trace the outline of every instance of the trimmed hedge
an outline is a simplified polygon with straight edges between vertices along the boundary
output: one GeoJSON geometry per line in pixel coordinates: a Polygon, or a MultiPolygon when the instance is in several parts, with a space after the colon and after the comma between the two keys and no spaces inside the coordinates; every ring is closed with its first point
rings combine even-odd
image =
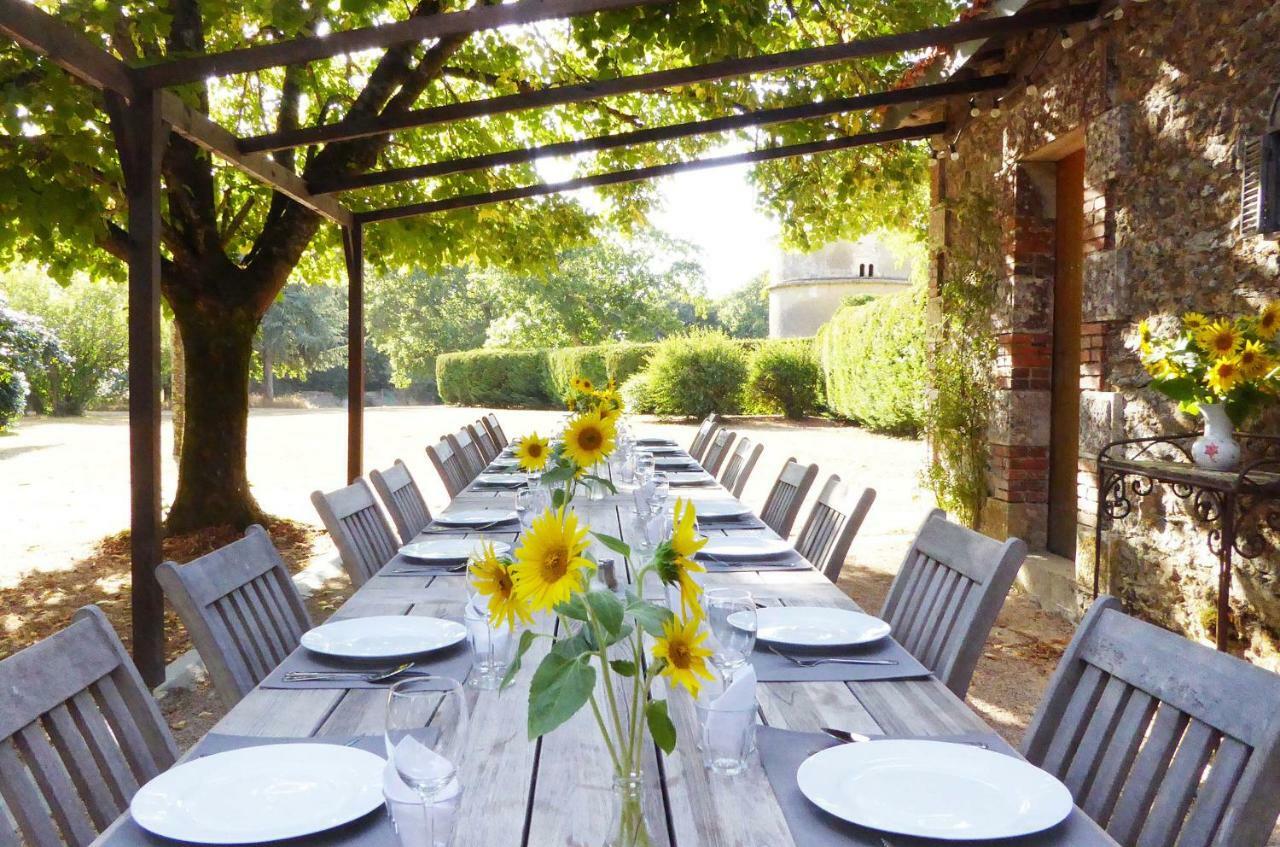
{"type": "Polygon", "coordinates": [[[630,413],[639,414],[653,414],[655,410],[650,378],[645,370],[631,375],[622,385],[621,390],[622,399],[626,408],[630,413]]]}
{"type": "Polygon", "coordinates": [[[482,406],[503,408],[555,406],[559,400],[550,396],[547,390],[550,383],[546,352],[541,350],[480,349],[439,355],[436,364],[436,375],[439,393],[444,402],[455,405],[482,406]]]}
{"type": "Polygon", "coordinates": [[[685,336],[667,339],[660,343],[650,359],[645,372],[649,380],[654,409],[657,414],[672,416],[703,417],[711,413],[736,414],[742,412],[747,372],[747,359],[743,347],[719,332],[696,330],[685,336]]]}
{"type": "Polygon", "coordinates": [[[604,345],[561,348],[545,351],[547,363],[547,393],[554,401],[564,397],[570,392],[572,378],[576,376],[585,376],[601,387],[607,382],[606,353],[609,347],[604,345]]]}
{"type": "Polygon", "coordinates": [[[749,403],[752,411],[771,414],[780,413],[791,419],[801,419],[817,410],[821,404],[821,385],[823,377],[812,339],[777,339],[759,344],[749,358],[747,388],[749,403]]]}
{"type": "Polygon", "coordinates": [[[918,291],[880,297],[868,304],[843,307],[817,334],[817,347],[824,380],[826,404],[832,412],[877,431],[902,435],[917,435],[922,425],[925,407],[925,330],[923,305],[918,291]]]}
{"type": "Polygon", "coordinates": [[[627,382],[631,377],[644,369],[657,346],[657,343],[622,342],[617,344],[610,345],[605,348],[605,360],[607,376],[620,386],[627,382]]]}

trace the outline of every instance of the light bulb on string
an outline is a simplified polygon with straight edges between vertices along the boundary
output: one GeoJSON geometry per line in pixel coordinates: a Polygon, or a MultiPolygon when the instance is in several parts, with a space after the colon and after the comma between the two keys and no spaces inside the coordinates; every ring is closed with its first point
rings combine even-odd
{"type": "Polygon", "coordinates": [[[969,100],[969,112],[970,116],[975,118],[981,116],[981,111],[976,98],[972,97],[969,100]]]}
{"type": "Polygon", "coordinates": [[[1035,98],[1039,93],[1039,88],[1034,82],[1028,81],[1025,87],[1025,92],[1028,97],[1035,98]]]}
{"type": "Polygon", "coordinates": [[[956,146],[953,142],[953,144],[949,145],[949,158],[953,161],[957,161],[960,157],[956,146]]]}
{"type": "Polygon", "coordinates": [[[990,115],[993,117],[998,117],[1002,114],[1001,103],[1001,97],[995,97],[992,102],[992,106],[990,110],[990,115]]]}
{"type": "Polygon", "coordinates": [[[1070,49],[1075,43],[1073,38],[1065,28],[1060,28],[1059,33],[1061,46],[1066,49],[1070,49]]]}

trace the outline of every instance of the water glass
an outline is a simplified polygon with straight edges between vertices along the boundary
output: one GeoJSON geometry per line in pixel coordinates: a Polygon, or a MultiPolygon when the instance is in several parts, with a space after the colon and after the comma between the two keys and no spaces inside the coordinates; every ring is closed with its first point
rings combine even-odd
{"type": "Polygon", "coordinates": [[[637,569],[649,563],[659,545],[669,538],[672,530],[671,523],[662,516],[656,516],[638,508],[632,519],[633,530],[629,539],[632,553],[632,564],[637,569]]]}
{"type": "Polygon", "coordinates": [[[534,509],[537,497],[536,489],[527,486],[517,489],[515,496],[515,507],[522,529],[526,530],[530,528],[535,513],[534,509]]]}
{"type": "Polygon", "coordinates": [[[384,798],[400,847],[447,847],[451,842],[462,793],[457,779],[430,803],[423,803],[417,792],[404,783],[392,764],[388,763],[384,773],[384,798]]]}
{"type": "Polygon", "coordinates": [[[467,681],[472,687],[483,690],[497,690],[513,659],[518,640],[519,633],[513,629],[504,625],[493,626],[485,609],[483,597],[465,604],[464,621],[473,658],[472,671],[467,681]]]}
{"type": "Polygon", "coordinates": [[[648,452],[640,451],[636,453],[635,466],[635,476],[637,485],[644,485],[651,480],[656,468],[656,461],[654,455],[648,452]]]}
{"type": "Polygon", "coordinates": [[[754,648],[756,638],[757,618],[755,601],[750,592],[739,588],[715,588],[705,592],[703,598],[710,631],[710,646],[713,651],[712,662],[721,670],[727,681],[731,681],[735,671],[746,667],[754,648]]]}
{"type": "Polygon", "coordinates": [[[660,514],[665,511],[665,507],[670,495],[670,478],[668,474],[661,472],[654,472],[652,479],[653,487],[650,506],[651,511],[656,514],[660,514]]]}
{"type": "MultiPolygon", "coordinates": [[[[469,716],[463,683],[448,677],[424,675],[401,680],[390,687],[386,709],[385,738],[388,757],[400,779],[418,794],[421,803],[427,804],[444,797],[456,783],[458,768],[468,744],[469,716]]],[[[435,844],[429,837],[426,843],[435,844]]]]}
{"type": "Polygon", "coordinates": [[[722,706],[714,701],[700,698],[695,704],[701,732],[699,747],[703,756],[704,765],[713,773],[724,775],[738,775],[747,769],[749,755],[755,750],[755,734],[757,711],[756,704],[734,708],[722,706]]]}

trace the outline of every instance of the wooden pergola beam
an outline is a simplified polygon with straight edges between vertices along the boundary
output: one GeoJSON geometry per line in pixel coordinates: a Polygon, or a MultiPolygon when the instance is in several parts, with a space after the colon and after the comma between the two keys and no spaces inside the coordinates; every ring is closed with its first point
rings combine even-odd
{"type": "Polygon", "coordinates": [[[0,0],[0,32],[24,47],[44,56],[88,85],[103,91],[114,92],[127,100],[133,100],[137,91],[135,80],[129,67],[104,49],[59,19],[45,12],[26,0],[0,0]]]}
{"type": "Polygon", "coordinates": [[[998,18],[979,19],[908,33],[879,36],[856,41],[741,58],[541,90],[409,111],[401,114],[270,133],[242,139],[241,151],[261,152],[380,135],[413,128],[514,111],[574,103],[620,95],[830,63],[883,54],[904,52],[1082,22],[1093,17],[1097,5],[1095,1],[998,18]]]}
{"type": "Polygon", "coordinates": [[[312,193],[321,194],[352,190],[468,171],[523,163],[542,158],[566,156],[806,119],[891,105],[926,101],[1002,89],[1008,86],[1011,78],[1003,73],[975,78],[755,111],[718,118],[557,143],[531,148],[522,148],[334,179],[311,184],[312,193]]]}
{"type": "Polygon", "coordinates": [[[403,21],[237,49],[215,54],[193,56],[138,68],[139,81],[149,87],[166,87],[201,81],[209,78],[256,71],[281,66],[308,62],[371,49],[384,49],[404,44],[550,19],[671,2],[667,0],[520,0],[514,3],[475,7],[464,10],[410,18],[403,21]]]}
{"type": "Polygon", "coordinates": [[[559,182],[538,184],[495,191],[463,195],[389,208],[355,213],[357,222],[364,224],[567,192],[585,188],[621,184],[657,178],[683,172],[830,152],[877,144],[925,138],[945,132],[947,125],[944,121],[929,124],[885,130],[723,156],[603,173],[559,182]]]}

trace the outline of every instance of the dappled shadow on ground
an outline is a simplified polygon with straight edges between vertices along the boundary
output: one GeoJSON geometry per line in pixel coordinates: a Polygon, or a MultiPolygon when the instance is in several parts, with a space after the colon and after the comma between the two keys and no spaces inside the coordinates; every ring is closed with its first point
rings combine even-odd
{"type": "MultiPolygon", "coordinates": [[[[29,572],[14,587],[0,590],[0,659],[65,627],[76,610],[91,603],[101,607],[127,646],[131,640],[131,590],[129,532],[124,532],[102,539],[86,557],[61,570],[29,572]]],[[[272,520],[266,527],[291,572],[301,570],[311,558],[318,532],[312,527],[286,520],[272,520]]],[[[228,525],[164,539],[164,558],[184,563],[240,538],[242,534],[228,525]]],[[[317,590],[307,601],[314,617],[323,618],[351,592],[345,576],[317,590]]],[[[166,660],[171,661],[191,648],[186,629],[170,609],[165,614],[166,660]]]]}

